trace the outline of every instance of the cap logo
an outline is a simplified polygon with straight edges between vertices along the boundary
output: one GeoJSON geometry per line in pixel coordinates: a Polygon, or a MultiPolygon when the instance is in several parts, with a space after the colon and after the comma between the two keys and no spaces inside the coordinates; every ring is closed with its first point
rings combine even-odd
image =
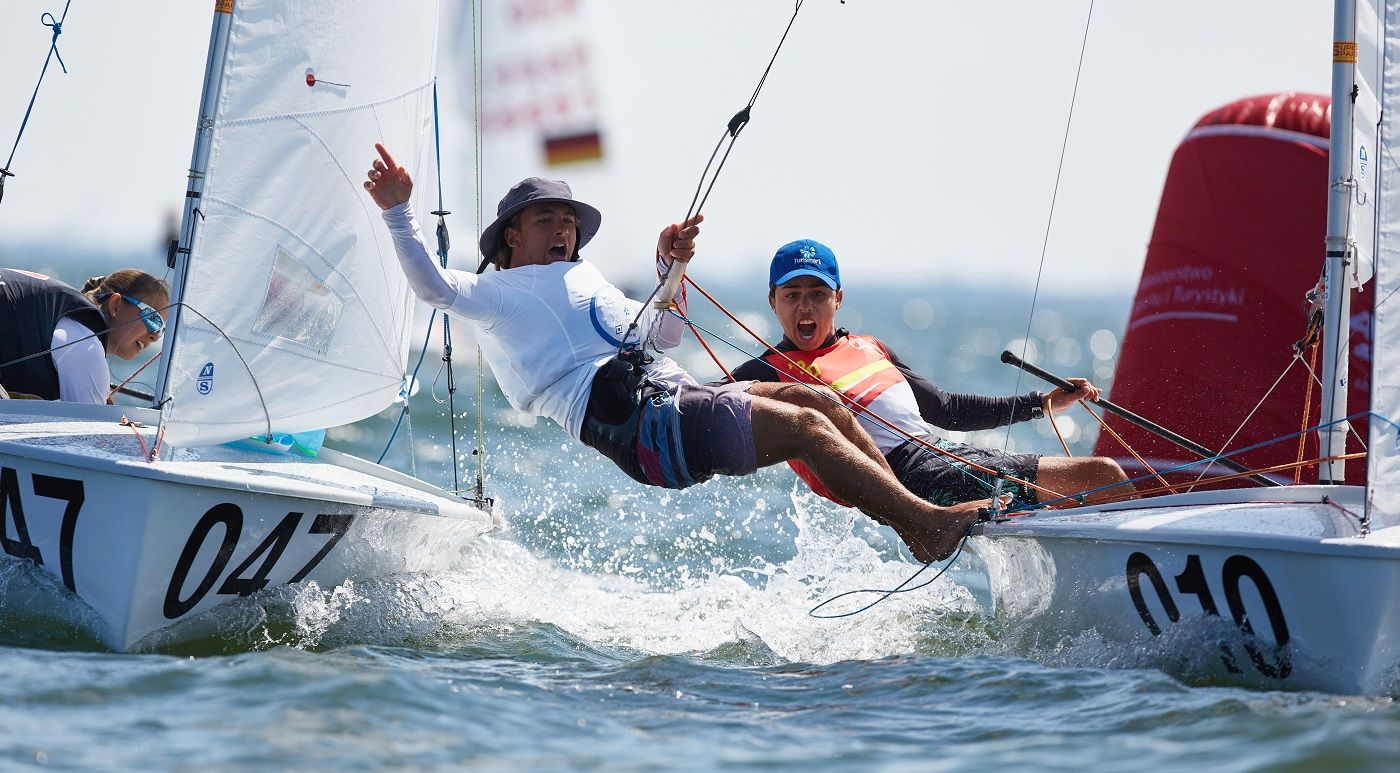
{"type": "Polygon", "coordinates": [[[810,245],[803,245],[800,249],[801,256],[809,260],[815,258],[816,254],[816,251],[814,247],[810,245]]]}

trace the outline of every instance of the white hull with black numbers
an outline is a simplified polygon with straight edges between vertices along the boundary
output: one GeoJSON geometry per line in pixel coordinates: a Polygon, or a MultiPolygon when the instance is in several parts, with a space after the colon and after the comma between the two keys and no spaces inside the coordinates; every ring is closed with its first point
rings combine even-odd
{"type": "Polygon", "coordinates": [[[987,566],[995,615],[1006,635],[1030,643],[1035,651],[1065,650],[1083,642],[1114,663],[1160,667],[1183,676],[1277,689],[1306,689],[1348,694],[1397,694],[1400,690],[1400,526],[1362,533],[1359,520],[1364,490],[1358,487],[1307,486],[1180,494],[1131,503],[1025,515],[979,527],[969,546],[987,566]]]}
{"type": "MultiPolygon", "coordinates": [[[[499,526],[492,516],[414,478],[326,448],[315,460],[226,448],[166,449],[163,461],[145,462],[136,433],[150,446],[154,441],[155,414],[141,409],[8,400],[0,405],[0,509],[5,560],[31,561],[52,575],[95,614],[75,617],[94,621],[92,634],[117,651],[176,644],[188,637],[208,635],[199,618],[222,603],[273,586],[309,581],[329,589],[349,580],[458,567],[476,537],[499,526]],[[120,423],[123,416],[150,426],[134,428],[120,423]]],[[[8,582],[0,590],[17,597],[33,591],[8,582]]],[[[73,610],[55,610],[54,617],[72,622],[73,610]]]]}

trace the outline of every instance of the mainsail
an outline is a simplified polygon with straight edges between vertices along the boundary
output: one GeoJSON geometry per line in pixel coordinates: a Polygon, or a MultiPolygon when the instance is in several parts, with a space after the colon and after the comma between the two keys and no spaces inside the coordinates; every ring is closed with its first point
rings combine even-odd
{"type": "Polygon", "coordinates": [[[1383,15],[1382,83],[1378,91],[1383,119],[1380,127],[1376,169],[1379,174],[1379,194],[1377,207],[1373,321],[1371,416],[1368,450],[1369,510],[1380,525],[1400,524],[1400,293],[1400,199],[1400,164],[1398,160],[1396,116],[1400,116],[1400,28],[1400,0],[1384,0],[1383,15]]]}
{"type": "Polygon", "coordinates": [[[379,212],[360,186],[377,141],[385,143],[418,180],[426,179],[438,6],[432,0],[220,0],[220,13],[231,12],[222,61],[209,61],[223,76],[205,81],[218,87],[203,194],[198,206],[199,234],[175,296],[184,304],[170,342],[164,425],[168,443],[185,446],[211,444],[272,432],[295,432],[353,422],[388,407],[402,388],[414,305],[379,212]]]}

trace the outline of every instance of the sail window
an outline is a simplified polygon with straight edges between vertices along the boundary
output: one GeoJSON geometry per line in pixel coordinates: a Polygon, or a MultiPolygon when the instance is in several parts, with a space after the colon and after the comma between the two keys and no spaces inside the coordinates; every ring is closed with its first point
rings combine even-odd
{"type": "Polygon", "coordinates": [[[279,244],[274,265],[253,330],[257,333],[284,339],[311,348],[324,355],[328,351],[345,302],[284,248],[279,244]]]}

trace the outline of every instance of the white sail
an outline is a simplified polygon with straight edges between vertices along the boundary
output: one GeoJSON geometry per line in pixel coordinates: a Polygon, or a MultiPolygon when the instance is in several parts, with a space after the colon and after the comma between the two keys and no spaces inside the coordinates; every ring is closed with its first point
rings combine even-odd
{"type": "Polygon", "coordinates": [[[1386,0],[1384,10],[1387,30],[1384,35],[1382,87],[1379,92],[1384,120],[1381,126],[1378,170],[1380,177],[1378,205],[1373,319],[1371,388],[1372,392],[1367,474],[1371,512],[1378,525],[1400,525],[1400,292],[1400,198],[1400,128],[1396,124],[1400,111],[1400,0],[1386,0]]]}
{"type": "Polygon", "coordinates": [[[1358,0],[1356,7],[1356,52],[1355,79],[1356,97],[1353,104],[1353,135],[1350,163],[1350,179],[1355,181],[1356,189],[1350,207],[1350,230],[1355,244],[1354,287],[1368,282],[1374,272],[1376,242],[1374,238],[1378,198],[1380,93],[1383,81],[1381,39],[1383,35],[1379,5],[1384,0],[1358,0]]]}
{"type": "Polygon", "coordinates": [[[354,422],[385,408],[400,390],[407,362],[413,301],[379,212],[360,186],[380,141],[420,180],[427,180],[437,16],[437,0],[235,0],[222,70],[222,88],[213,119],[213,138],[200,210],[202,231],[190,257],[179,327],[172,336],[165,422],[167,442],[183,446],[212,444],[269,432],[294,432],[354,422]]]}

